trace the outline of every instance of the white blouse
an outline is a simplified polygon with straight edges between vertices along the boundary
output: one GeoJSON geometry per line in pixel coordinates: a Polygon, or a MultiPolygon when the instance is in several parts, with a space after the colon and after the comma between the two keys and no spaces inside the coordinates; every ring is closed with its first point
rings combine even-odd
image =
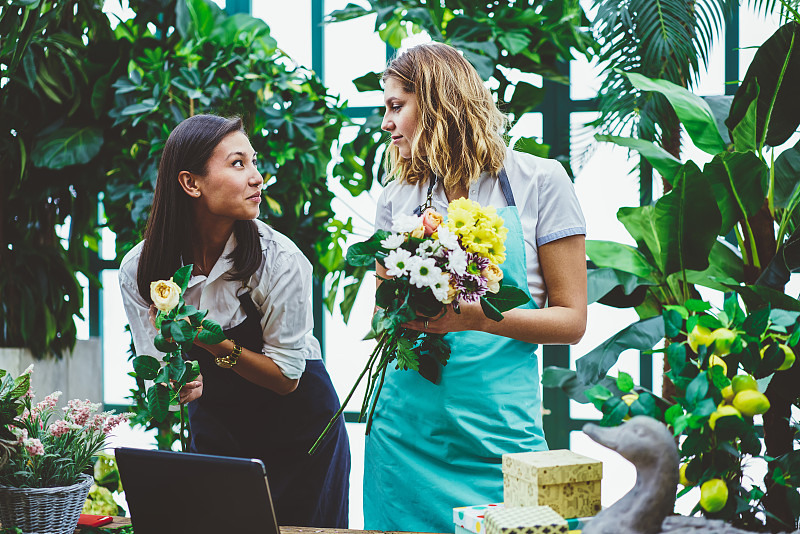
{"type": "MultiPolygon", "coordinates": [[[[547,299],[547,293],[538,257],[538,247],[555,240],[574,235],[586,235],[586,224],[573,185],[562,165],[556,160],[542,158],[508,149],[504,164],[521,221],[525,245],[527,264],[527,277],[530,294],[539,307],[543,307],[547,299]]],[[[410,215],[416,207],[426,202],[428,182],[411,185],[392,181],[383,190],[377,203],[375,229],[389,230],[395,217],[401,214],[410,215]]],[[[507,205],[501,187],[499,179],[484,173],[476,183],[471,185],[468,194],[469,198],[484,206],[491,205],[499,208],[507,205]]],[[[439,213],[446,214],[448,203],[442,183],[438,181],[432,193],[432,205],[439,213]]]]}
{"type": "MultiPolygon", "coordinates": [[[[308,260],[291,240],[261,221],[256,220],[262,248],[262,266],[248,281],[252,299],[261,314],[261,325],[263,333],[263,353],[275,362],[288,379],[297,379],[303,374],[306,360],[321,359],[320,345],[313,335],[312,284],[312,267],[308,260]]],[[[202,275],[192,276],[184,295],[185,302],[201,310],[209,310],[207,318],[219,323],[224,331],[244,322],[246,315],[237,297],[242,287],[242,282],[225,280],[225,276],[234,266],[227,256],[235,247],[235,237],[231,235],[222,254],[207,277],[202,275]]],[[[139,294],[137,282],[137,270],[142,247],[140,242],[123,258],[119,272],[119,280],[124,306],[130,326],[137,355],[162,356],[152,343],[156,332],[148,317],[149,305],[139,294]]]]}

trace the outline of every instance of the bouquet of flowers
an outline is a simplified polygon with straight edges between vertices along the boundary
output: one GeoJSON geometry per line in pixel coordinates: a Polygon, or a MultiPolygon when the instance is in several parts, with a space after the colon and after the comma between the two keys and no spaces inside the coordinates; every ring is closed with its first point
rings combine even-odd
{"type": "Polygon", "coordinates": [[[104,447],[106,438],[115,426],[127,420],[130,414],[114,414],[110,412],[98,412],[100,405],[89,401],[69,400],[64,410],[64,417],[51,423],[61,391],[55,391],[37,404],[33,404],[34,393],[30,386],[30,366],[18,380],[10,382],[16,384],[13,392],[25,384],[28,388],[22,397],[22,411],[11,421],[9,428],[15,437],[16,446],[8,461],[0,470],[0,484],[21,488],[37,488],[67,486],[78,483],[80,474],[92,465],[92,458],[104,447]]]}
{"type": "MultiPolygon", "coordinates": [[[[150,355],[140,355],[133,359],[133,365],[138,377],[155,382],[147,391],[147,407],[152,417],[162,422],[167,415],[170,405],[179,405],[179,394],[181,387],[197,378],[199,374],[199,365],[197,361],[185,361],[181,353],[188,353],[196,339],[206,344],[216,344],[224,341],[225,337],[220,324],[205,318],[208,312],[199,310],[183,301],[183,294],[187,288],[193,266],[190,264],[180,268],[170,280],[160,280],[151,283],[151,299],[159,311],[155,319],[155,325],[158,331],[154,339],[154,346],[160,351],[166,353],[160,360],[150,355]]],[[[188,441],[184,406],[180,405],[182,451],[188,450],[188,441]]]]}
{"type": "Polygon", "coordinates": [[[505,260],[505,240],[508,230],[494,207],[483,207],[465,197],[449,203],[447,220],[430,207],[419,216],[400,216],[393,223],[391,232],[379,230],[367,240],[349,247],[346,258],[348,264],[357,267],[372,265],[376,260],[385,267],[388,278],[382,278],[376,292],[377,311],[373,317],[371,330],[365,339],[377,339],[377,344],[355,384],[337,412],[309,452],[313,454],[332,425],[341,414],[363,377],[369,375],[366,395],[362,404],[359,421],[367,416],[366,434],[370,431],[372,417],[383,383],[387,367],[393,361],[398,369],[413,370],[437,385],[441,376],[441,367],[447,364],[451,352],[442,334],[435,334],[406,329],[402,325],[417,318],[434,318],[444,313],[448,304],[459,314],[461,302],[480,302],[484,315],[496,321],[502,320],[503,312],[527,303],[530,297],[522,289],[503,284],[503,273],[499,267],[505,260]],[[373,395],[372,407],[367,413],[373,395]]]}

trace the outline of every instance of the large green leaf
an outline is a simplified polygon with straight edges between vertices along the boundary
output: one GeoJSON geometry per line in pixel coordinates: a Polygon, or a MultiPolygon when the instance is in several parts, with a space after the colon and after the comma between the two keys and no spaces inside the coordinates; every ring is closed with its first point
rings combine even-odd
{"type": "Polygon", "coordinates": [[[577,377],[579,381],[589,386],[596,384],[605,377],[607,372],[617,361],[620,355],[624,350],[633,349],[642,351],[652,349],[664,336],[664,322],[662,316],[656,316],[636,322],[624,328],[585,355],[576,360],[577,377]]]}
{"type": "Polygon", "coordinates": [[[725,122],[730,112],[733,95],[713,95],[702,97],[709,106],[722,139],[724,143],[729,144],[731,141],[729,132],[725,122]]]}
{"type": "Polygon", "coordinates": [[[800,183],[800,141],[792,147],[783,151],[776,159],[773,166],[774,172],[774,205],[778,208],[786,208],[790,206],[790,200],[797,190],[800,183]]]}
{"type": "MultiPolygon", "coordinates": [[[[638,207],[621,207],[617,212],[617,218],[625,227],[636,242],[641,253],[645,255],[653,265],[655,262],[655,258],[661,257],[661,244],[658,239],[655,222],[655,205],[647,205],[638,207]]],[[[653,267],[655,271],[658,268],[653,267]]]]}
{"type": "Polygon", "coordinates": [[[643,278],[652,278],[655,270],[638,249],[629,245],[610,241],[590,240],[586,240],[586,253],[590,260],[598,267],[606,267],[630,273],[643,278]]]}
{"type": "Polygon", "coordinates": [[[631,273],[609,268],[596,268],[587,270],[588,303],[599,302],[606,305],[622,308],[635,307],[643,302],[647,287],[654,285],[654,282],[631,273]]]}
{"type": "Polygon", "coordinates": [[[508,111],[514,113],[516,118],[534,109],[543,101],[545,94],[545,89],[528,83],[520,81],[516,85],[512,96],[508,105],[508,111]]]}
{"type": "Polygon", "coordinates": [[[789,281],[790,273],[800,271],[800,227],[794,231],[794,232],[780,247],[776,254],[770,262],[763,270],[755,284],[759,286],[765,286],[783,292],[785,284],[789,281]]]}
{"type": "Polygon", "coordinates": [[[744,285],[742,286],[732,285],[728,287],[739,294],[746,305],[749,313],[768,305],[775,308],[791,311],[800,311],[800,301],[778,290],[766,286],[758,285],[744,285]]]}
{"type": "MultiPolygon", "coordinates": [[[[591,388],[578,380],[576,371],[559,367],[550,366],[543,369],[541,386],[545,388],[560,388],[571,399],[583,404],[591,403],[589,399],[586,395],[586,391],[591,388]]],[[[597,383],[606,388],[615,396],[622,396],[623,393],[617,387],[617,380],[611,377],[605,377],[597,383]]]]}
{"type": "Polygon", "coordinates": [[[734,152],[718,154],[703,168],[703,175],[711,185],[721,217],[721,224],[719,230],[719,235],[727,235],[736,223],[743,218],[752,216],[762,207],[767,191],[769,170],[763,162],[752,152],[734,152]]]}
{"type": "Polygon", "coordinates": [[[724,284],[737,284],[744,279],[744,263],[738,253],[724,243],[717,240],[712,247],[709,257],[709,267],[702,271],[686,270],[686,278],[689,283],[700,285],[724,292],[730,291],[724,284]]]}
{"type": "Polygon", "coordinates": [[[53,169],[60,169],[67,166],[87,163],[98,154],[103,145],[103,134],[101,128],[91,126],[89,127],[63,127],[52,132],[39,139],[32,152],[31,159],[35,166],[53,169]]]}
{"type": "Polygon", "coordinates": [[[661,271],[666,275],[687,269],[702,271],[708,267],[708,257],[720,228],[721,216],[710,185],[694,162],[688,162],[677,176],[673,190],[660,198],[655,205],[654,220],[662,254],[659,260],[661,271]]]}
{"type": "Polygon", "coordinates": [[[611,142],[620,146],[637,150],[653,167],[662,177],[671,184],[675,175],[682,165],[680,161],[657,144],[641,139],[632,138],[609,135],[603,135],[597,134],[594,138],[599,141],[611,142]]]}
{"type": "Polygon", "coordinates": [[[797,89],[800,85],[800,23],[790,22],[781,27],[759,47],[734,98],[730,115],[726,123],[731,130],[744,118],[756,92],[753,88],[753,84],[758,84],[757,125],[757,136],[759,140],[763,137],[764,125],[769,114],[769,124],[767,130],[766,145],[777,146],[785,142],[796,130],[800,122],[800,99],[796,98],[797,89]],[[778,82],[785,64],[786,69],[779,89],[778,82]]]}
{"type": "Polygon", "coordinates": [[[701,98],[683,87],[665,80],[655,80],[630,71],[627,75],[632,84],[640,90],[649,91],[656,91],[664,95],[669,101],[694,144],[702,150],[710,154],[716,154],[726,149],[725,145],[719,133],[712,113],[707,103],[701,98]]]}

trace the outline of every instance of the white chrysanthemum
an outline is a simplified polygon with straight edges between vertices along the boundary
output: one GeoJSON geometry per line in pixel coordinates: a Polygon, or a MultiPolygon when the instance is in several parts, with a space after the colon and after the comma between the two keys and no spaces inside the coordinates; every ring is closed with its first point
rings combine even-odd
{"type": "Polygon", "coordinates": [[[439,302],[444,302],[448,297],[450,277],[448,273],[441,273],[440,275],[430,286],[434,296],[439,302]]]}
{"type": "Polygon", "coordinates": [[[445,247],[450,250],[455,250],[461,248],[458,241],[458,236],[444,224],[441,224],[437,229],[437,233],[439,242],[445,247]]]}
{"type": "Polygon", "coordinates": [[[459,248],[451,250],[448,256],[448,270],[453,273],[459,276],[464,276],[466,273],[467,265],[468,261],[466,252],[459,248]]]}
{"type": "Polygon", "coordinates": [[[383,239],[380,243],[383,248],[390,250],[396,249],[405,242],[405,236],[402,234],[390,234],[387,238],[383,239]]]}
{"type": "Polygon", "coordinates": [[[419,288],[429,287],[436,282],[442,273],[441,269],[435,265],[435,260],[432,258],[421,258],[415,257],[416,261],[409,262],[409,269],[410,283],[419,288]]]}
{"type": "Polygon", "coordinates": [[[416,255],[423,258],[427,258],[431,256],[434,249],[436,242],[430,239],[426,239],[418,245],[416,251],[416,255]]]}
{"type": "Polygon", "coordinates": [[[398,233],[403,233],[410,232],[416,229],[421,225],[422,220],[420,216],[402,214],[397,216],[392,225],[392,231],[398,233]]]}
{"type": "Polygon", "coordinates": [[[404,249],[395,249],[388,253],[388,254],[384,261],[385,266],[387,270],[386,274],[390,276],[402,276],[409,273],[410,261],[412,257],[410,252],[404,249]]]}

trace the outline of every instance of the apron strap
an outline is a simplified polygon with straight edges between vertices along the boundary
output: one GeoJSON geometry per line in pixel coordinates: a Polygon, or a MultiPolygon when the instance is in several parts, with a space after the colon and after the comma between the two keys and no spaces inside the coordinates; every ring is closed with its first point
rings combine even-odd
{"type": "MultiPolygon", "coordinates": [[[[507,206],[516,206],[514,197],[505,168],[501,168],[498,176],[503,194],[507,204],[507,206]]],[[[431,206],[433,189],[437,182],[437,178],[435,174],[432,180],[430,180],[426,196],[426,202],[416,207],[413,212],[415,215],[420,216],[426,208],[431,206]]]]}
{"type": "Polygon", "coordinates": [[[240,303],[245,311],[248,318],[255,318],[260,321],[261,315],[255,305],[251,297],[251,291],[246,292],[241,294],[237,297],[240,303]]]}
{"type": "Polygon", "coordinates": [[[432,195],[433,189],[437,182],[437,178],[435,174],[432,180],[429,180],[429,185],[428,190],[426,196],[426,202],[416,207],[413,211],[414,215],[421,216],[424,210],[432,205],[432,195]]]}
{"type": "Polygon", "coordinates": [[[516,206],[515,201],[505,168],[501,168],[498,178],[499,178],[502,191],[508,206],[516,206]]]}

